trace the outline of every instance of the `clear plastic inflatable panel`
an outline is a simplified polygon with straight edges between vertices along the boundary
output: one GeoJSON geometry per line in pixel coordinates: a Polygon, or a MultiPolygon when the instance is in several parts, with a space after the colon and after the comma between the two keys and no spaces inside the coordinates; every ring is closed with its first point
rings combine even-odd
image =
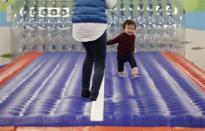
{"type": "MultiPolygon", "coordinates": [[[[82,45],[78,42],[73,39],[71,34],[72,28],[71,17],[73,0],[14,0],[14,6],[12,30],[12,48],[13,54],[17,55],[29,51],[83,51],[82,45]]],[[[137,24],[137,28],[136,47],[138,51],[171,51],[180,54],[184,55],[184,47],[183,43],[184,39],[184,30],[183,25],[184,21],[183,10],[181,6],[176,1],[166,0],[119,0],[115,8],[107,11],[108,17],[108,24],[107,35],[108,39],[112,38],[119,34],[122,30],[122,24],[126,19],[130,19],[134,20],[137,24]]],[[[116,51],[116,46],[109,46],[107,51],[116,51]]]]}

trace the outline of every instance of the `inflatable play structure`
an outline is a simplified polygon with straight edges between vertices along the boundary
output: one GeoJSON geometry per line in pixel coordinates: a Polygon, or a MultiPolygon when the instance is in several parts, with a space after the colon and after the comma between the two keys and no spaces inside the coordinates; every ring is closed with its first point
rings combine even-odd
{"type": "MultiPolygon", "coordinates": [[[[0,67],[0,131],[8,130],[11,131],[25,131],[33,129],[39,131],[43,130],[94,131],[183,131],[201,131],[205,130],[205,72],[184,58],[184,46],[183,9],[176,1],[166,0],[119,0],[116,9],[107,10],[109,26],[107,33],[109,38],[113,37],[123,30],[121,25],[125,19],[133,19],[137,24],[137,30],[136,47],[138,51],[135,55],[139,69],[140,75],[136,79],[129,76],[124,78],[117,76],[116,47],[114,46],[108,48],[105,73],[98,100],[94,103],[80,97],[81,85],[81,74],[82,64],[85,54],[81,44],[73,40],[71,33],[71,19],[72,0],[15,0],[14,7],[12,29],[12,52],[15,57],[11,63],[3,67],[0,67]]],[[[125,69],[130,75],[130,67],[126,65],[125,69]]]]}
{"type": "MultiPolygon", "coordinates": [[[[63,0],[59,1],[55,0],[15,0],[14,7],[12,30],[12,48],[13,54],[19,55],[25,52],[32,51],[82,51],[82,45],[78,43],[72,38],[71,33],[71,26],[72,4],[72,0],[63,0]]],[[[118,34],[122,31],[122,24],[126,19],[130,19],[134,20],[137,24],[137,37],[136,44],[138,51],[170,51],[179,54],[183,55],[184,51],[184,26],[183,28],[184,20],[184,16],[182,7],[176,2],[172,2],[171,0],[119,0],[115,8],[107,11],[109,28],[107,29],[108,38],[112,38],[118,34]]],[[[107,49],[112,52],[116,50],[116,47],[112,47],[107,49]]]]}

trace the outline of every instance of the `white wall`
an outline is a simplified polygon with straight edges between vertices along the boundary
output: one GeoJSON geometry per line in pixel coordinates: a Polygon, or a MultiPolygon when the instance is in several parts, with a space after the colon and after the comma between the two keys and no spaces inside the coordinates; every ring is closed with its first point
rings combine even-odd
{"type": "Polygon", "coordinates": [[[205,70],[205,31],[202,31],[190,29],[186,29],[186,35],[185,33],[186,41],[188,42],[185,47],[185,57],[196,65],[203,69],[204,70],[205,70]],[[194,50],[192,49],[196,47],[199,47],[204,48],[204,49],[194,50]]]}
{"type": "MultiPolygon", "coordinates": [[[[11,46],[10,33],[10,27],[1,27],[0,30],[0,55],[4,54],[9,53],[11,52],[11,48],[10,44],[11,46]]],[[[11,61],[9,60],[11,59],[0,58],[0,65],[5,64],[11,61]]]]}
{"type": "Polygon", "coordinates": [[[10,35],[10,28],[8,27],[1,27],[0,30],[0,55],[6,53],[10,53],[11,49],[10,44],[11,46],[10,35]]]}

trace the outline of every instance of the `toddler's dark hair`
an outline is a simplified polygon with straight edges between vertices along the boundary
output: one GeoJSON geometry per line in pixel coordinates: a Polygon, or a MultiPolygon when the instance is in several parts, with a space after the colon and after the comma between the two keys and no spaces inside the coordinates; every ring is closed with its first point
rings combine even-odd
{"type": "Polygon", "coordinates": [[[123,29],[125,29],[125,26],[128,25],[134,25],[136,30],[136,23],[132,20],[126,20],[123,24],[123,29]]]}

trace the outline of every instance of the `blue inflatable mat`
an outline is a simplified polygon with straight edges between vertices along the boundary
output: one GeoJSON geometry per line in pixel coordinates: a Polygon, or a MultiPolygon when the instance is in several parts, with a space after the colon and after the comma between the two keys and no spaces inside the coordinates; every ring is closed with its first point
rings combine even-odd
{"type": "MultiPolygon", "coordinates": [[[[55,52],[57,53],[46,52],[11,80],[7,84],[0,88],[0,126],[96,126],[94,125],[103,126],[171,126],[194,127],[205,127],[205,94],[188,78],[181,71],[177,69],[167,60],[157,52],[140,52],[136,54],[136,58],[140,74],[138,78],[132,78],[129,76],[124,78],[117,76],[117,70],[116,53],[111,53],[107,54],[106,65],[103,87],[104,91],[103,97],[103,101],[90,102],[86,99],[80,97],[82,85],[81,84],[81,78],[82,66],[85,55],[84,53],[76,52],[55,52]],[[90,117],[96,112],[92,110],[95,103],[103,105],[103,110],[99,114],[104,119],[94,120],[90,117]]],[[[130,76],[130,66],[125,63],[125,70],[130,76]]]]}

